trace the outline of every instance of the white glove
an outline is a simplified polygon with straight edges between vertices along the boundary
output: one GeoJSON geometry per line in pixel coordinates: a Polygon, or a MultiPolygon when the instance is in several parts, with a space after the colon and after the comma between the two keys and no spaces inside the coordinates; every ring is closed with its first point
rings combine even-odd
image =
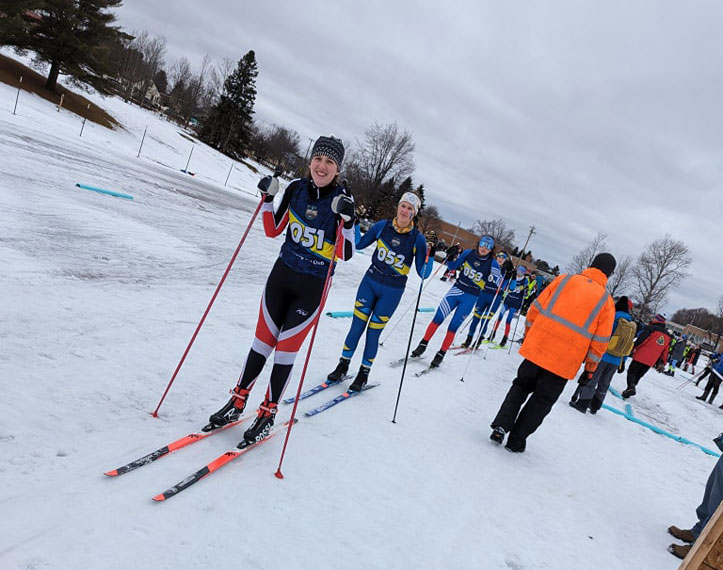
{"type": "Polygon", "coordinates": [[[273,177],[269,175],[262,178],[259,182],[257,186],[261,193],[267,196],[274,196],[278,193],[279,189],[279,183],[277,177],[273,177]]]}

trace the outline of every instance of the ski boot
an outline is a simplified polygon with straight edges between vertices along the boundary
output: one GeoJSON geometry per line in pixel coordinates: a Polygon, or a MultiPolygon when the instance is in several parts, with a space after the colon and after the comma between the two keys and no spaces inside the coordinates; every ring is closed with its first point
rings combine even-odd
{"type": "Polygon", "coordinates": [[[350,359],[341,357],[337,366],[334,371],[333,371],[327,376],[327,380],[334,382],[337,382],[343,379],[347,374],[350,362],[350,359]]]}
{"type": "Polygon", "coordinates": [[[447,351],[439,350],[435,355],[430,365],[430,368],[437,368],[442,362],[447,351]]]}
{"type": "Polygon", "coordinates": [[[507,340],[508,342],[508,337],[505,335],[504,335],[501,340],[499,344],[502,347],[506,346],[507,340]]]}
{"type": "Polygon", "coordinates": [[[504,428],[495,425],[489,439],[499,444],[502,444],[506,433],[504,428]]]}
{"type": "Polygon", "coordinates": [[[370,368],[362,365],[359,370],[357,375],[355,379],[348,389],[349,392],[358,392],[362,391],[364,387],[367,383],[370,370],[370,368]]]}
{"type": "Polygon", "coordinates": [[[427,347],[428,341],[424,340],[421,340],[419,344],[412,352],[410,356],[413,358],[416,358],[422,355],[425,351],[427,347]]]}
{"type": "Polygon", "coordinates": [[[265,400],[258,409],[257,416],[253,423],[244,433],[244,440],[247,445],[259,442],[267,436],[273,426],[278,404],[269,402],[265,400]]]}
{"type": "Polygon", "coordinates": [[[494,342],[494,338],[496,333],[497,332],[493,330],[490,334],[487,339],[488,342],[494,342]]]}
{"type": "Polygon", "coordinates": [[[209,423],[201,429],[204,432],[208,432],[238,420],[242,413],[245,407],[247,398],[250,391],[247,389],[242,389],[237,386],[231,390],[232,397],[222,408],[209,417],[209,423]]]}
{"type": "Polygon", "coordinates": [[[472,343],[473,337],[472,335],[468,335],[465,340],[460,346],[463,348],[470,348],[470,347],[472,343]]]}

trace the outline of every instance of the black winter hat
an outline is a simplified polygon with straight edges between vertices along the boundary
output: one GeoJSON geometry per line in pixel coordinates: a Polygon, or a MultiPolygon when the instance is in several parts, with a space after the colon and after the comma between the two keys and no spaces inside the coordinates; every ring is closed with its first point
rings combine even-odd
{"type": "Polygon", "coordinates": [[[609,253],[598,253],[593,260],[590,267],[596,268],[603,272],[607,277],[611,276],[616,266],[616,261],[613,255],[609,253]]]}
{"type": "Polygon", "coordinates": [[[632,309],[632,303],[627,296],[621,296],[615,303],[615,311],[621,311],[629,313],[632,309]]]}
{"type": "Polygon", "coordinates": [[[311,156],[312,158],[316,156],[324,156],[328,157],[334,161],[340,170],[344,156],[345,150],[342,141],[332,135],[328,136],[320,136],[315,142],[312,149],[311,156]]]}

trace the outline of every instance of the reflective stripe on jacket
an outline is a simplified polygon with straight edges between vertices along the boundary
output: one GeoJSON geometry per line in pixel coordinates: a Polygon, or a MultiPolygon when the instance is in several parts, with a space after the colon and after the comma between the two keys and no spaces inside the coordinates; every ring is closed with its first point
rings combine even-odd
{"type": "Polygon", "coordinates": [[[614,303],[605,288],[607,277],[597,268],[587,268],[581,274],[559,276],[543,291],[528,310],[525,339],[519,351],[522,356],[548,371],[569,380],[577,375],[580,365],[584,361],[586,370],[593,371],[597,367],[610,339],[615,313],[614,303]]]}

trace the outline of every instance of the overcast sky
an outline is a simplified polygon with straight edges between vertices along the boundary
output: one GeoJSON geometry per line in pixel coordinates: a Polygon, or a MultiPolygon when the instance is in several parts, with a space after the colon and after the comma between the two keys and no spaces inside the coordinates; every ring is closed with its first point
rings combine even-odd
{"type": "Polygon", "coordinates": [[[505,219],[522,245],[532,224],[538,229],[530,244],[534,256],[562,268],[601,231],[608,232],[607,247],[616,257],[638,256],[648,243],[669,233],[688,244],[692,254],[691,276],[669,296],[665,311],[703,306],[713,311],[723,290],[722,238],[723,196],[723,3],[718,0],[608,0],[601,2],[550,0],[448,2],[272,0],[262,2],[126,0],[117,13],[120,26],[129,31],[144,31],[167,38],[168,64],[184,55],[197,68],[206,53],[218,64],[224,57],[236,61],[253,48],[261,71],[257,81],[256,120],[291,127],[300,134],[304,151],[309,139],[333,132],[352,147],[370,124],[395,122],[412,132],[416,146],[414,183],[425,183],[427,202],[437,206],[445,219],[470,227],[475,219],[505,219]]]}

